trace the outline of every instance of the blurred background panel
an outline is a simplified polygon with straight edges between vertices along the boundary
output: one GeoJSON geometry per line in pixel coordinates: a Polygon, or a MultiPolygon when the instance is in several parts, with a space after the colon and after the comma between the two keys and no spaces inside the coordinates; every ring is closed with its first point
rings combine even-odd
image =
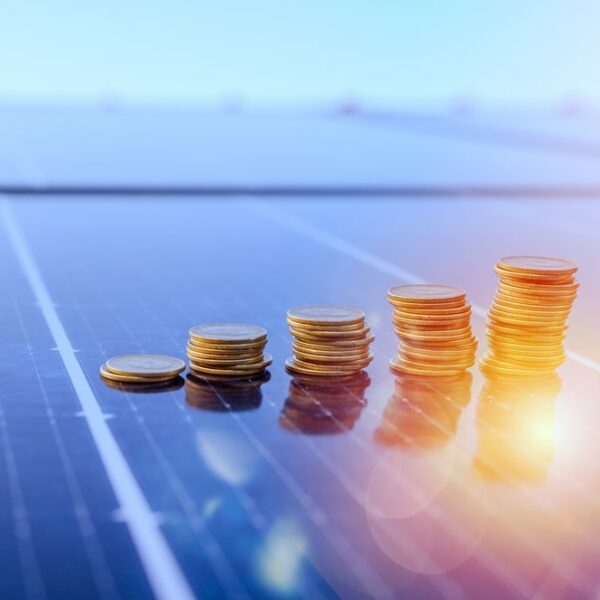
{"type": "Polygon", "coordinates": [[[38,2],[0,1],[0,101],[75,102],[89,101],[174,104],[238,105],[242,103],[273,104],[341,101],[423,109],[469,108],[473,105],[547,107],[570,111],[593,107],[600,98],[600,70],[596,67],[600,44],[597,33],[600,3],[582,0],[506,0],[502,2],[459,0],[450,3],[431,0],[417,2],[382,0],[280,2],[276,0],[168,1],[38,2]]]}

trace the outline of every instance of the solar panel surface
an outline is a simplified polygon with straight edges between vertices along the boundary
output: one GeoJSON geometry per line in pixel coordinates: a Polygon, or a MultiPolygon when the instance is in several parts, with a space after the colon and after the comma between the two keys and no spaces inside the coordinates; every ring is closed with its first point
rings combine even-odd
{"type": "Polygon", "coordinates": [[[0,248],[3,395],[0,400],[2,555],[2,598],[115,597],[399,597],[424,598],[591,597],[598,592],[598,439],[596,433],[600,360],[594,333],[598,321],[597,206],[590,200],[423,199],[239,198],[3,197],[0,248]],[[494,263],[501,255],[521,253],[567,256],[579,263],[581,287],[568,340],[569,360],[546,385],[485,379],[477,369],[452,384],[393,377],[386,364],[396,349],[385,292],[393,283],[431,281],[463,286],[475,306],[474,329],[484,351],[484,315],[495,289],[494,263]],[[197,323],[222,320],[259,323],[270,332],[268,349],[275,359],[268,378],[236,385],[210,385],[186,376],[160,391],[112,389],[100,380],[97,367],[114,354],[143,351],[183,356],[189,327],[197,323]],[[290,377],[281,366],[292,351],[284,313],[291,305],[332,302],[362,307],[376,334],[375,357],[367,376],[331,388],[290,377]]]}

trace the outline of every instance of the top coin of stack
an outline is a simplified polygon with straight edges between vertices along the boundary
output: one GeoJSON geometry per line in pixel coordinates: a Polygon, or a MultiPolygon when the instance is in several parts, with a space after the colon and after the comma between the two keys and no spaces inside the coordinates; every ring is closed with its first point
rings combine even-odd
{"type": "Polygon", "coordinates": [[[267,342],[267,331],[261,327],[254,325],[231,323],[216,323],[195,326],[190,329],[187,350],[187,355],[190,362],[190,369],[197,375],[204,377],[208,376],[247,377],[262,373],[266,367],[272,363],[272,356],[263,353],[267,342]]]}
{"type": "Polygon", "coordinates": [[[327,376],[341,376],[356,373],[368,366],[372,359],[369,347],[375,337],[369,335],[371,327],[366,323],[364,313],[357,309],[334,305],[320,305],[318,306],[306,306],[290,309],[287,314],[287,320],[294,338],[293,345],[294,356],[286,361],[286,366],[290,372],[297,374],[327,376]]]}
{"type": "Polygon", "coordinates": [[[421,284],[423,285],[400,285],[388,289],[388,299],[393,308],[393,326],[400,340],[399,355],[390,361],[391,369],[395,372],[431,376],[451,376],[462,372],[474,364],[477,343],[470,326],[471,309],[463,290],[449,286],[421,284]]]}
{"type": "Polygon", "coordinates": [[[567,320],[577,293],[578,284],[573,277],[577,269],[576,264],[563,259],[528,256],[514,256],[501,259],[495,269],[500,279],[495,298],[489,311],[487,333],[489,350],[481,363],[482,368],[500,374],[519,374],[526,375],[552,372],[565,361],[565,354],[563,344],[567,328],[567,320]]]}
{"type": "Polygon", "coordinates": [[[131,354],[129,355],[120,355],[107,360],[100,368],[100,373],[103,378],[110,381],[133,384],[156,384],[174,380],[185,368],[185,364],[181,359],[165,355],[149,354],[131,354]]]}

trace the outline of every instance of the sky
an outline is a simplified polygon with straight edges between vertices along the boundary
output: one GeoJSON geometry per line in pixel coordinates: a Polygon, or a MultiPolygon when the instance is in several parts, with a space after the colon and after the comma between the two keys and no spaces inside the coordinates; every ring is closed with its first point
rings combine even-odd
{"type": "Polygon", "coordinates": [[[492,103],[554,103],[578,99],[587,102],[600,102],[600,35],[600,2],[586,1],[478,0],[433,1],[373,0],[223,0],[208,2],[189,0],[103,1],[0,0],[0,100],[84,101],[115,97],[124,101],[162,103],[215,102],[237,97],[261,103],[319,101],[347,98],[377,103],[413,104],[455,102],[463,99],[492,103]]]}

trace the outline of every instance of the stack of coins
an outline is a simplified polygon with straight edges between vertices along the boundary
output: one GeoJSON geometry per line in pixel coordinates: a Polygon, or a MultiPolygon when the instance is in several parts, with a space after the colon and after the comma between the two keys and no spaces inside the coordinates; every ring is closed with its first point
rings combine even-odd
{"type": "Polygon", "coordinates": [[[465,292],[457,288],[441,285],[426,285],[399,285],[388,290],[388,299],[393,308],[393,325],[400,342],[398,356],[389,362],[393,372],[427,376],[450,376],[459,374],[474,364],[477,344],[470,325],[471,307],[467,302],[465,292]]]}
{"type": "Polygon", "coordinates": [[[472,381],[472,375],[468,372],[464,371],[458,375],[447,377],[425,377],[409,375],[398,376],[395,381],[395,390],[383,412],[382,424],[375,432],[375,441],[387,445],[426,448],[441,447],[450,441],[456,431],[459,419],[470,400],[472,381]]]}
{"type": "Polygon", "coordinates": [[[284,405],[279,421],[281,427],[292,432],[311,434],[326,434],[339,433],[351,430],[357,421],[366,405],[365,392],[370,384],[370,379],[365,370],[345,378],[331,377],[294,376],[289,386],[288,397],[284,405]]]}
{"type": "Polygon", "coordinates": [[[210,376],[237,377],[243,378],[261,374],[272,362],[272,357],[264,352],[267,341],[267,331],[261,327],[253,325],[230,323],[217,323],[194,326],[190,329],[187,350],[190,368],[194,374],[203,377],[210,376]]]}
{"type": "Polygon", "coordinates": [[[495,268],[500,280],[494,301],[488,313],[487,337],[489,349],[481,364],[484,370],[498,374],[525,375],[551,373],[565,361],[564,341],[569,313],[577,293],[578,284],[573,277],[577,269],[574,263],[562,259],[526,256],[502,258],[495,268]]]}
{"type": "Polygon", "coordinates": [[[171,356],[152,354],[131,354],[117,356],[110,359],[100,367],[100,374],[106,381],[132,384],[158,384],[174,380],[185,368],[185,363],[180,359],[171,356]]]}
{"type": "Polygon", "coordinates": [[[372,359],[369,347],[374,339],[370,334],[370,327],[366,322],[364,313],[357,309],[333,305],[321,305],[319,306],[307,306],[290,309],[287,314],[287,319],[293,338],[293,357],[286,360],[286,367],[292,374],[327,376],[342,376],[357,373],[369,365],[372,359]]]}

